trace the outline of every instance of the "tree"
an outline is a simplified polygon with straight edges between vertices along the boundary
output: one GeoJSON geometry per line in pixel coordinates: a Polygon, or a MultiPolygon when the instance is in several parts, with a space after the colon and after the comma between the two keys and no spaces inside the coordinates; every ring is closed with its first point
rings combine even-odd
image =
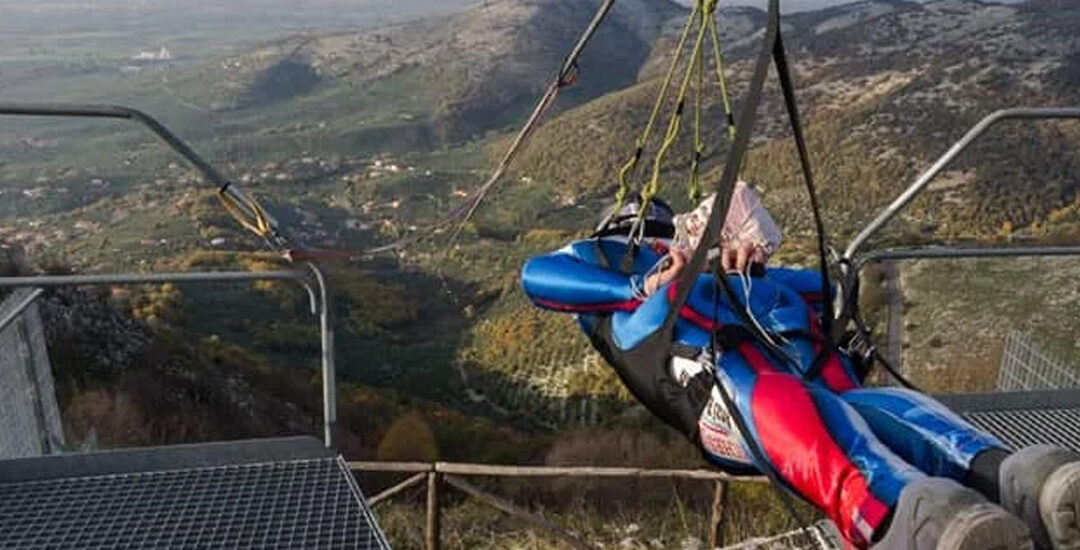
{"type": "Polygon", "coordinates": [[[417,412],[410,412],[398,418],[391,426],[379,443],[376,454],[379,461],[404,461],[435,462],[439,457],[438,445],[434,432],[426,421],[417,412]]]}

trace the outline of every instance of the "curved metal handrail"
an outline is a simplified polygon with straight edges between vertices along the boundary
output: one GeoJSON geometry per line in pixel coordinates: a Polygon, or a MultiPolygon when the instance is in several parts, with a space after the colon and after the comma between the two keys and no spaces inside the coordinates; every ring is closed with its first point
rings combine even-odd
{"type": "Polygon", "coordinates": [[[243,192],[182,140],[157,120],[143,111],[129,107],[117,105],[48,103],[0,103],[0,115],[15,116],[96,118],[132,121],[143,125],[189,162],[211,183],[218,187],[220,192],[230,196],[237,207],[245,210],[245,216],[255,217],[260,213],[249,211],[251,202],[243,192]]]}
{"type": "Polygon", "coordinates": [[[48,276],[0,277],[0,288],[30,288],[34,289],[0,320],[0,332],[16,319],[21,313],[42,295],[45,287],[55,287],[93,285],[129,285],[163,283],[173,283],[186,284],[197,283],[263,281],[270,280],[295,282],[305,290],[308,296],[312,313],[319,316],[322,354],[321,358],[324,393],[324,443],[329,449],[335,446],[336,413],[335,366],[331,297],[327,290],[325,278],[316,265],[308,264],[311,275],[296,270],[256,271],[159,272],[153,273],[103,274],[48,276]]]}
{"type": "Polygon", "coordinates": [[[1080,119],[1080,106],[1071,108],[1016,108],[997,111],[985,117],[974,126],[930,167],[925,171],[899,196],[855,236],[844,252],[843,259],[852,263],[855,256],[868,239],[877,232],[903,209],[920,193],[961,153],[993,126],[997,123],[1005,120],[1024,119],[1080,119]]]}
{"type": "Polygon", "coordinates": [[[115,105],[36,103],[0,103],[0,115],[21,116],[98,118],[128,120],[144,125],[173,149],[191,163],[211,182],[221,187],[230,183],[217,170],[179,138],[158,121],[146,113],[130,107],[115,105]]]}
{"type": "MultiPolygon", "coordinates": [[[[267,272],[157,273],[129,275],[90,275],[59,277],[0,278],[0,287],[33,287],[87,284],[131,284],[157,282],[197,282],[258,279],[285,279],[298,281],[307,291],[313,312],[320,314],[324,399],[324,439],[327,447],[333,447],[336,418],[335,367],[334,340],[332,321],[332,297],[328,291],[325,275],[317,265],[309,262],[305,264],[311,273],[311,277],[295,271],[267,272]],[[310,284],[313,279],[319,293],[313,291],[310,284]]],[[[130,107],[115,105],[49,103],[0,103],[0,116],[70,117],[127,120],[143,125],[189,162],[211,183],[217,186],[220,192],[228,195],[240,209],[251,203],[242,191],[183,141],[157,120],[145,112],[130,107]]],[[[24,308],[34,300],[30,299],[20,306],[24,308]]],[[[246,212],[251,216],[259,213],[246,212]]]]}
{"type": "Polygon", "coordinates": [[[994,258],[1013,257],[1057,257],[1080,256],[1080,245],[1066,245],[1064,246],[1040,246],[978,247],[956,246],[902,247],[875,250],[860,256],[853,264],[856,273],[868,263],[897,260],[938,259],[994,258]]]}

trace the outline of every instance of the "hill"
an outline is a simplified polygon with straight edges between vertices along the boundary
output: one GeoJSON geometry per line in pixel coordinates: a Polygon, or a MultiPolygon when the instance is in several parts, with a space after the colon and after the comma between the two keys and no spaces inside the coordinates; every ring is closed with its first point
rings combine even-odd
{"type": "MultiPolygon", "coordinates": [[[[564,0],[496,0],[445,17],[416,19],[374,30],[287,37],[194,66],[152,68],[135,77],[146,89],[131,96],[165,119],[255,193],[310,247],[363,247],[423,226],[485,175],[485,168],[507,143],[506,129],[522,118],[597,4],[564,0]]],[[[541,128],[504,185],[468,227],[452,256],[443,255],[442,242],[332,273],[340,298],[341,365],[348,380],[544,432],[554,427],[611,421],[626,408],[626,395],[581,339],[570,319],[532,310],[518,290],[516,275],[523,259],[586,232],[615,185],[614,170],[626,159],[649,109],[686,9],[661,0],[622,1],[582,61],[582,80],[561,97],[560,111],[541,128]]],[[[919,3],[896,0],[872,0],[783,18],[831,236],[839,245],[974,122],[994,108],[1079,103],[1080,41],[1073,35],[1080,13],[1075,4],[1006,6],[959,0],[919,3]]],[[[190,170],[171,162],[134,133],[49,126],[0,143],[5,200],[0,236],[69,257],[80,269],[229,267],[267,261],[241,253],[258,245],[228,219],[190,170]]],[[[966,156],[879,243],[952,239],[1067,238],[1079,224],[1076,124],[1045,124],[1029,128],[1005,126],[966,156]]],[[[282,367],[309,368],[310,334],[302,303],[266,289],[240,289],[223,301],[185,294],[177,327],[201,338],[216,336],[282,367]],[[246,313],[236,322],[221,321],[238,310],[246,313]]],[[[788,235],[780,261],[797,264],[810,261],[808,212],[775,83],[770,85],[744,176],[757,184],[788,235]]],[[[969,323],[915,307],[910,334],[912,365],[926,367],[962,353],[964,330],[977,331],[989,351],[1005,313],[1024,311],[1005,298],[1000,314],[972,315],[969,323]],[[957,335],[957,342],[926,352],[925,342],[940,334],[957,335]]],[[[727,8],[720,15],[729,83],[737,101],[744,94],[764,15],[753,8],[727,8]]],[[[920,302],[961,311],[992,283],[952,287],[949,296],[929,291],[939,270],[919,268],[904,276],[920,302]]],[[[719,102],[712,93],[704,101],[707,182],[714,181],[728,143],[719,102]]],[[[683,207],[685,173],[690,157],[685,138],[672,153],[663,177],[666,197],[683,207]]],[[[1011,281],[1061,283],[1026,267],[1004,273],[1011,281]]],[[[1062,324],[1070,298],[1039,322],[1062,324]]],[[[1073,348],[1065,331],[1052,332],[1056,345],[1073,348]]],[[[958,279],[980,267],[954,267],[958,279]]]]}
{"type": "MultiPolygon", "coordinates": [[[[1072,32],[1080,17],[1077,6],[1052,8],[988,5],[973,1],[945,0],[923,4],[900,1],[870,1],[786,17],[787,39],[796,77],[803,114],[813,140],[823,187],[836,204],[882,204],[981,117],[998,108],[1022,105],[1068,105],[1080,103],[1080,95],[1070,83],[1075,77],[1080,44],[1072,32]],[[871,165],[848,174],[862,179],[841,179],[838,165],[871,165]],[[891,181],[867,181],[863,172],[887,170],[891,181]]],[[[992,134],[955,165],[957,185],[939,187],[938,200],[923,201],[919,219],[949,237],[993,234],[1007,219],[1016,227],[1025,226],[1068,203],[1079,189],[1069,168],[1075,159],[1068,125],[1048,124],[1033,129],[1012,127],[992,134]]],[[[655,71],[644,74],[646,82],[565,113],[542,130],[517,170],[535,180],[549,181],[567,197],[586,191],[602,194],[611,188],[614,167],[626,157],[655,92],[655,71]]],[[[757,139],[777,140],[788,134],[777,91],[772,87],[761,111],[757,139]]],[[[777,163],[750,161],[746,169],[768,190],[779,190],[799,182],[793,172],[775,170],[777,163]]],[[[707,104],[706,131],[710,160],[719,161],[727,146],[721,114],[715,101],[707,104]]],[[[748,79],[751,50],[738,40],[728,54],[729,78],[737,95],[748,79]]],[[[740,35],[755,36],[746,26],[755,17],[743,15],[740,35]]],[[[851,231],[853,219],[832,225],[841,232],[851,231]]],[[[686,167],[687,153],[684,149],[671,168],[686,167]]],[[[782,145],[769,142],[754,154],[763,155],[782,145]]],[[[672,188],[681,185],[675,173],[669,179],[672,188]]],[[[793,169],[792,158],[781,164],[793,169]]]]}
{"type": "MultiPolygon", "coordinates": [[[[518,0],[497,0],[476,5],[447,17],[422,18],[369,31],[287,38],[216,62],[171,81],[174,90],[191,102],[238,119],[257,112],[260,125],[321,120],[328,123],[327,133],[341,132],[352,148],[373,151],[422,149],[474,139],[517,122],[543,88],[595,10],[597,2],[518,0]]],[[[619,4],[582,65],[596,77],[567,95],[571,104],[596,97],[632,81],[662,23],[683,9],[665,0],[639,0],[619,4]]]]}

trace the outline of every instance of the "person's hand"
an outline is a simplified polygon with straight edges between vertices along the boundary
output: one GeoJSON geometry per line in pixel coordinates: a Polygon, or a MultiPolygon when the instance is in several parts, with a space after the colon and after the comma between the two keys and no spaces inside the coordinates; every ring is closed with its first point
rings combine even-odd
{"type": "Polygon", "coordinates": [[[676,247],[672,247],[669,252],[668,259],[664,262],[668,262],[666,267],[657,273],[649,276],[645,281],[644,286],[644,290],[646,294],[650,295],[662,286],[677,278],[686,264],[688,259],[688,254],[686,250],[676,247]]]}
{"type": "Polygon", "coordinates": [[[733,243],[722,246],[721,253],[721,265],[725,272],[744,272],[750,263],[765,263],[766,260],[764,252],[758,247],[751,244],[745,244],[733,243]]]}

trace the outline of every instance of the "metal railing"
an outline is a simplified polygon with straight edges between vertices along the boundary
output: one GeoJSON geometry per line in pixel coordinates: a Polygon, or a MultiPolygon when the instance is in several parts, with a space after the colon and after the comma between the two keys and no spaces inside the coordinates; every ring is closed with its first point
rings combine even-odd
{"type": "Polygon", "coordinates": [[[858,257],[853,263],[857,272],[868,263],[902,260],[935,259],[968,259],[1018,257],[1057,257],[1080,256],[1080,245],[1071,246],[981,247],[939,245],[927,247],[902,247],[874,250],[858,257]]]}
{"type": "MultiPolygon", "coordinates": [[[[845,275],[843,282],[846,287],[840,296],[841,302],[853,299],[854,282],[860,275],[862,268],[871,263],[903,260],[1032,257],[1057,257],[1080,256],[1080,245],[1048,246],[998,246],[976,247],[964,245],[949,245],[898,247],[874,250],[860,254],[861,249],[870,238],[907,206],[957,157],[975,141],[998,123],[1007,120],[1056,120],[1069,119],[1080,120],[1080,107],[1066,108],[1019,108],[999,110],[983,118],[915,180],[912,184],[860,231],[850,242],[841,259],[841,266],[845,275]]],[[[837,311],[844,311],[844,303],[837,311]]]]}
{"type": "Polygon", "coordinates": [[[0,301],[0,311],[4,311],[5,326],[0,327],[0,422],[4,426],[0,433],[0,459],[18,458],[53,454],[66,448],[49,356],[47,351],[45,331],[40,313],[34,306],[33,302],[42,289],[17,289],[0,301]],[[8,315],[13,310],[19,310],[19,315],[8,315]]]}
{"type": "MultiPolygon", "coordinates": [[[[0,287],[39,287],[85,285],[111,285],[161,283],[165,282],[190,283],[266,280],[290,280],[300,283],[308,293],[313,313],[317,313],[320,319],[323,391],[324,440],[327,447],[333,447],[337,413],[332,299],[328,291],[325,275],[317,265],[309,262],[304,264],[309,274],[298,271],[246,272],[205,272],[85,275],[0,278],[0,287]]],[[[208,182],[218,187],[219,192],[230,196],[241,209],[250,202],[241,191],[183,141],[153,117],[139,110],[124,106],[104,105],[0,103],[0,116],[68,117],[125,120],[143,125],[194,166],[208,182]]],[[[0,320],[0,328],[13,321],[20,314],[21,310],[0,320]]],[[[29,298],[23,308],[34,301],[29,298]]],[[[36,291],[34,299],[41,295],[36,291]]]]}
{"type": "Polygon", "coordinates": [[[189,162],[211,183],[218,187],[220,191],[233,197],[241,207],[249,202],[243,193],[209,163],[178,137],[156,119],[144,112],[130,107],[114,105],[31,103],[0,103],[0,115],[12,116],[90,118],[124,120],[143,125],[189,162]]]}
{"type": "Polygon", "coordinates": [[[0,321],[0,334],[21,316],[25,310],[31,306],[45,291],[40,288],[34,288],[16,304],[12,308],[0,321]]]}
{"type": "Polygon", "coordinates": [[[999,122],[1007,120],[1018,120],[1080,119],[1080,107],[1072,108],[1019,108],[1000,110],[993,113],[984,118],[974,126],[944,154],[940,157],[925,171],[899,196],[854,237],[844,252],[843,259],[853,263],[861,247],[886,224],[901,211],[937,177],[957,156],[968,148],[971,144],[999,122]]]}
{"type": "Polygon", "coordinates": [[[326,283],[319,270],[312,268],[309,274],[295,270],[253,272],[239,271],[155,273],[11,277],[0,277],[0,288],[35,288],[34,292],[18,304],[17,308],[0,321],[0,331],[17,318],[27,307],[44,294],[44,288],[55,287],[97,285],[132,285],[166,283],[184,284],[265,281],[290,281],[299,284],[307,293],[312,313],[320,318],[322,383],[324,390],[323,431],[324,441],[327,447],[333,447],[336,421],[335,367],[333,349],[332,309],[326,283]]]}
{"type": "Polygon", "coordinates": [[[1059,358],[1055,357],[1036,347],[1029,336],[1016,331],[1010,331],[1005,340],[1001,367],[997,385],[997,390],[1008,391],[1020,391],[1070,389],[1080,387],[1080,369],[1059,358]]]}

